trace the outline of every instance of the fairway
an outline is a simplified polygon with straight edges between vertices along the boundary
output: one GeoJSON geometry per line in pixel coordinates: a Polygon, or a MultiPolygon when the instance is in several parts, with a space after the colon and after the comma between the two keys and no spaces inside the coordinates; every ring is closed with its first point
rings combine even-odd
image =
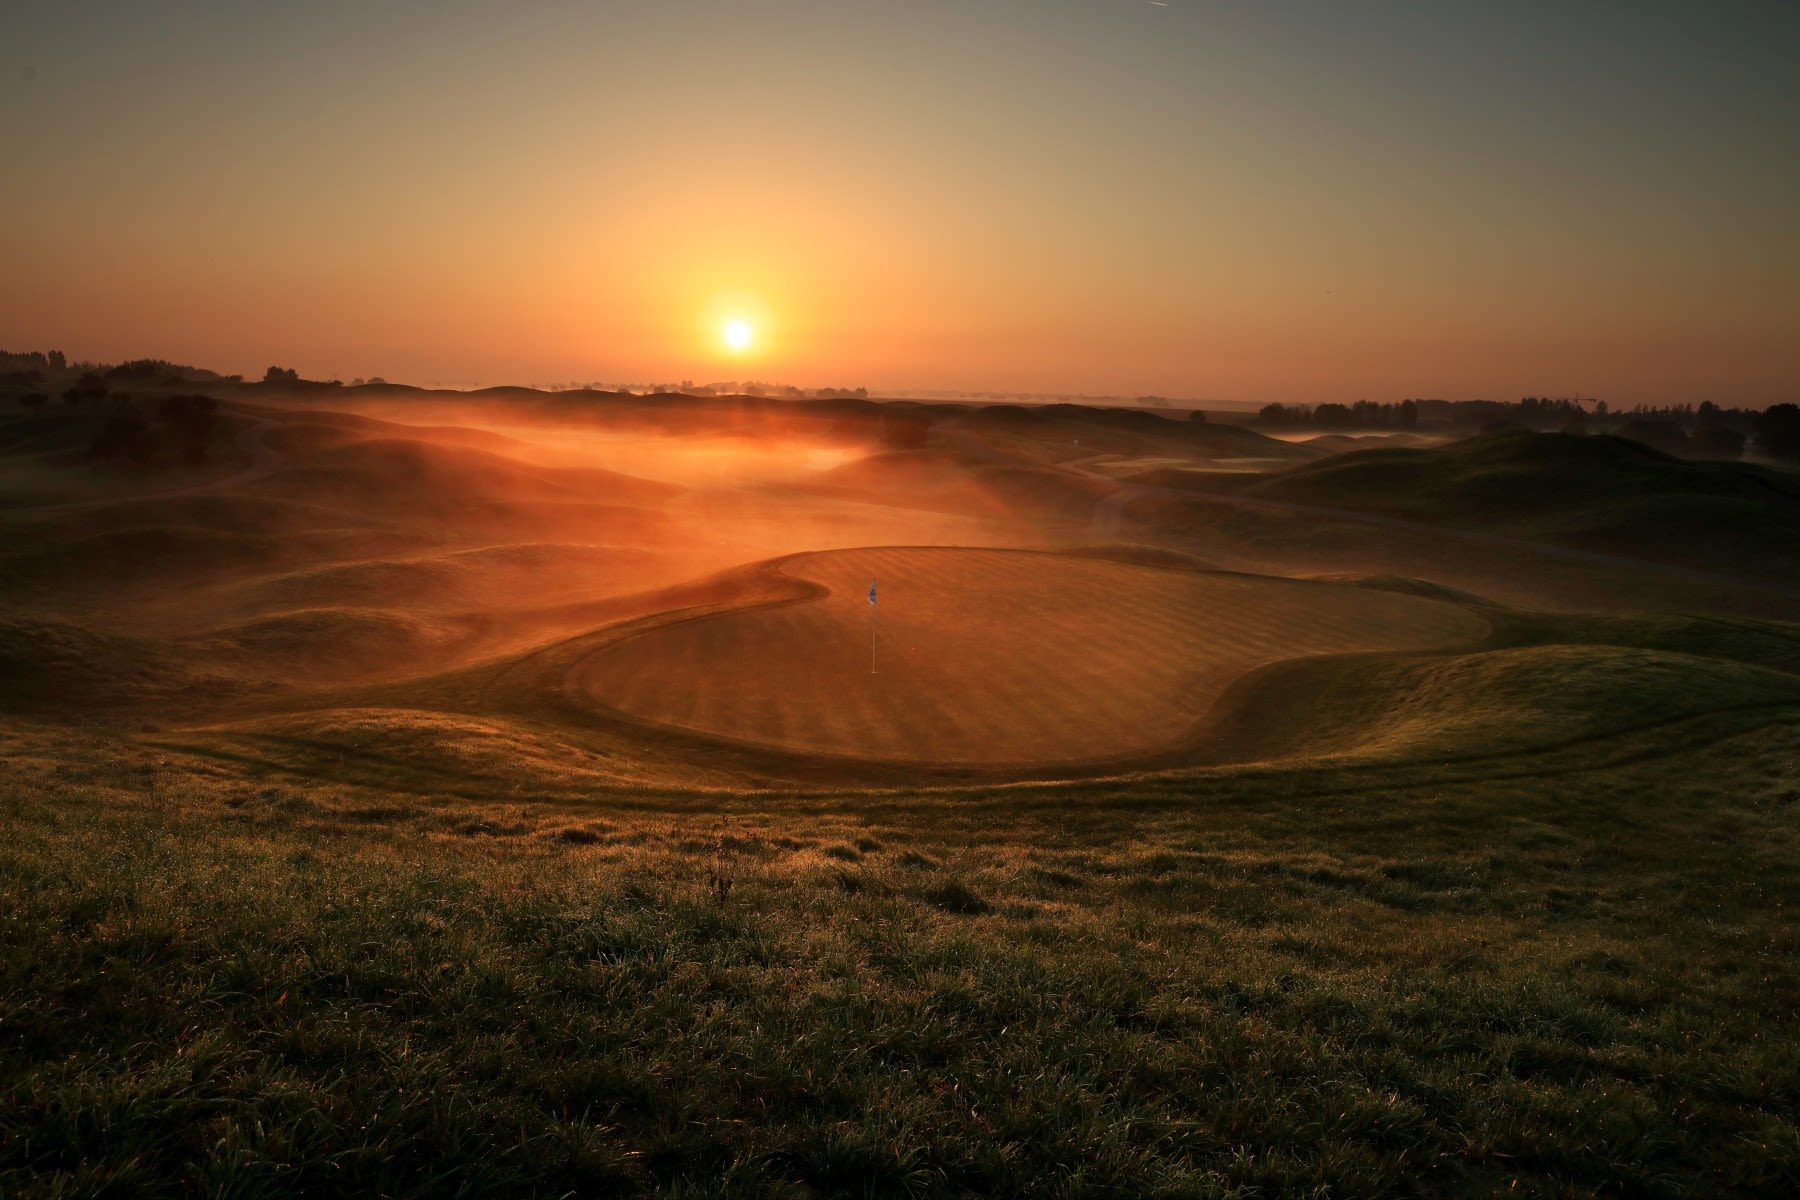
{"type": "Polygon", "coordinates": [[[1008,766],[1090,763],[1149,755],[1182,741],[1229,683],[1259,665],[1310,655],[1382,650],[1422,650],[1471,643],[1487,630],[1481,618],[1448,603],[1345,585],[1149,567],[1081,556],[985,549],[871,548],[794,556],[777,564],[790,577],[822,585],[825,592],[796,603],[707,615],[658,627],[598,651],[571,670],[571,691],[596,706],[643,721],[793,752],[886,761],[1008,766]],[[873,670],[867,594],[871,579],[880,581],[873,670]]]}

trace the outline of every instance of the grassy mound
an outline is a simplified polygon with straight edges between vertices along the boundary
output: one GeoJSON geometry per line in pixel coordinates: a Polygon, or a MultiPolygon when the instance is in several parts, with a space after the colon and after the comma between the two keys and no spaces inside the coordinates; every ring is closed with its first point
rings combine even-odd
{"type": "Polygon", "coordinates": [[[996,445],[1019,449],[1021,438],[1056,449],[1058,455],[1103,453],[1135,455],[1165,453],[1199,457],[1263,457],[1287,460],[1314,456],[1314,450],[1274,439],[1242,426],[1172,419],[1139,410],[1063,404],[1033,405],[1004,404],[985,406],[956,416],[956,426],[992,439],[996,445]]]}
{"type": "Polygon", "coordinates": [[[182,659],[150,641],[94,632],[69,623],[0,619],[0,711],[82,718],[117,715],[123,711],[165,705],[187,708],[204,699],[233,691],[235,685],[191,670],[182,659]]]}
{"type": "Polygon", "coordinates": [[[973,456],[942,450],[902,450],[871,454],[819,473],[815,482],[818,487],[895,493],[900,497],[913,493],[935,491],[959,486],[982,467],[983,461],[973,456]]]}
{"type": "Polygon", "coordinates": [[[1240,490],[1247,496],[1553,540],[1569,545],[1786,577],[1800,561],[1800,543],[1792,535],[1800,516],[1800,473],[1746,464],[1683,461],[1626,439],[1506,432],[1430,449],[1378,449],[1346,453],[1245,484],[1240,490]]]}
{"type": "Polygon", "coordinates": [[[96,412],[72,411],[60,407],[51,410],[0,419],[0,455],[15,459],[41,456],[64,458],[81,455],[92,442],[102,426],[102,416],[96,412]]]}
{"type": "Polygon", "coordinates": [[[807,487],[818,491],[871,497],[889,505],[1030,519],[1063,520],[1090,515],[1096,501],[1108,492],[1106,484],[1025,462],[996,462],[975,455],[939,450],[907,450],[871,455],[821,473],[807,487]]]}
{"type": "Polygon", "coordinates": [[[507,609],[554,604],[637,591],[666,584],[682,573],[665,555],[639,549],[539,543],[487,546],[428,558],[380,559],[331,564],[247,581],[237,587],[237,602],[255,609],[371,607],[442,613],[489,607],[507,609]]]}
{"type": "Polygon", "coordinates": [[[362,678],[435,663],[441,665],[448,655],[477,636],[490,622],[473,619],[426,618],[386,609],[318,608],[272,614],[247,623],[184,639],[182,644],[195,655],[245,674],[309,680],[362,678]]]}
{"type": "Polygon", "coordinates": [[[1552,643],[1631,647],[1726,660],[1800,674],[1800,623],[1662,614],[1587,615],[1508,613],[1497,616],[1492,644],[1499,646],[1552,643]]]}
{"type": "Polygon", "coordinates": [[[377,505],[409,511],[456,512],[486,506],[549,502],[601,502],[618,505],[657,504],[678,490],[670,486],[602,470],[534,467],[499,454],[476,449],[436,445],[417,440],[382,438],[324,448],[298,464],[285,467],[256,485],[258,494],[285,496],[334,507],[377,505]]]}
{"type": "Polygon", "coordinates": [[[1268,498],[1421,516],[1436,512],[1447,518],[1549,512],[1609,502],[1674,494],[1800,503],[1800,480],[1789,473],[1745,464],[1683,461],[1627,439],[1510,432],[1479,437],[1431,449],[1388,448],[1354,451],[1304,465],[1254,483],[1247,491],[1268,498]]]}
{"type": "Polygon", "coordinates": [[[1207,735],[1223,757],[1238,761],[1297,758],[1456,759],[1562,747],[1710,713],[1800,705],[1800,677],[1741,662],[1626,646],[1540,645],[1453,656],[1306,660],[1275,665],[1241,682],[1226,695],[1209,721],[1207,735]]]}
{"type": "Polygon", "coordinates": [[[673,776],[688,786],[705,787],[725,783],[698,769],[670,772],[631,754],[621,754],[521,723],[475,715],[390,707],[357,707],[263,718],[193,735],[196,745],[233,748],[232,753],[305,775],[324,774],[332,778],[364,779],[374,786],[429,795],[584,800],[598,791],[666,785],[673,776]]]}
{"type": "Polygon", "coordinates": [[[1092,514],[1096,503],[1111,492],[1111,487],[1104,482],[1048,469],[1025,467],[990,467],[978,476],[979,487],[992,500],[991,509],[1017,518],[1054,521],[1087,520],[1092,514]]]}
{"type": "Polygon", "coordinates": [[[178,526],[121,529],[17,551],[0,558],[0,588],[11,591],[38,588],[100,592],[152,581],[186,581],[235,572],[267,570],[294,554],[294,544],[268,533],[248,533],[178,526]]]}
{"type": "Polygon", "coordinates": [[[393,422],[354,413],[307,410],[288,417],[265,435],[266,445],[285,454],[303,455],[350,445],[362,441],[381,439],[415,440],[433,443],[464,446],[504,453],[521,445],[517,440],[492,431],[454,426],[426,426],[393,422]]]}
{"type": "Polygon", "coordinates": [[[473,570],[446,558],[382,560],[325,565],[311,569],[255,579],[240,586],[247,601],[266,608],[317,607],[348,605],[416,606],[427,601],[466,604],[472,584],[473,570]]]}
{"type": "Polygon", "coordinates": [[[27,527],[33,540],[56,541],[134,530],[165,528],[190,529],[251,536],[340,529],[364,523],[340,513],[286,500],[215,494],[126,499],[77,511],[35,518],[27,527]]]}

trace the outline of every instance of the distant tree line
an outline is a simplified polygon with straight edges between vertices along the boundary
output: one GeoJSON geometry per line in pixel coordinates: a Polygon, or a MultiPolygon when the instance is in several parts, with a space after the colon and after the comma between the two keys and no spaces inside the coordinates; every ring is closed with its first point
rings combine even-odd
{"type": "Polygon", "coordinates": [[[0,352],[0,378],[8,382],[41,382],[47,373],[79,370],[114,380],[154,385],[176,385],[198,383],[230,382],[238,377],[225,376],[207,369],[156,359],[136,359],[108,367],[90,363],[70,364],[61,351],[0,352]]]}
{"type": "Polygon", "coordinates": [[[110,366],[84,362],[70,363],[61,351],[0,352],[0,387],[33,389],[17,396],[20,404],[29,411],[41,411],[49,405],[57,384],[67,381],[70,374],[80,373],[57,393],[65,404],[76,406],[90,405],[107,399],[118,385],[157,388],[241,382],[240,376],[227,376],[202,368],[173,363],[163,359],[138,359],[110,366]]]}
{"type": "Polygon", "coordinates": [[[1323,403],[1315,406],[1271,404],[1260,409],[1255,423],[1264,427],[1334,430],[1364,429],[1369,430],[1413,429],[1417,427],[1419,416],[1418,403],[1411,398],[1397,403],[1376,403],[1361,399],[1352,405],[1337,403],[1323,403]]]}
{"type": "Polygon", "coordinates": [[[1790,403],[1775,405],[1764,411],[1727,409],[1706,400],[1697,406],[1686,404],[1659,408],[1642,405],[1613,414],[1610,421],[1598,422],[1593,432],[1605,432],[1634,440],[1672,454],[1711,459],[1736,459],[1750,452],[1783,462],[1800,462],[1800,406],[1790,403]]]}
{"type": "Polygon", "coordinates": [[[310,380],[302,378],[296,369],[271,366],[266,369],[261,382],[264,386],[297,389],[315,389],[338,388],[343,386],[341,380],[310,380]]]}
{"type": "Polygon", "coordinates": [[[66,369],[66,359],[61,351],[11,352],[0,350],[0,371],[9,374],[38,374],[50,370],[61,371],[66,369]]]}
{"type": "Polygon", "coordinates": [[[166,360],[146,358],[128,361],[106,369],[103,375],[110,380],[150,385],[176,386],[195,383],[237,382],[241,380],[241,376],[226,376],[210,370],[193,366],[173,363],[166,360]]]}
{"type": "Polygon", "coordinates": [[[1515,403],[1483,400],[1459,401],[1408,398],[1396,403],[1377,403],[1361,400],[1352,405],[1325,403],[1314,406],[1270,404],[1260,410],[1255,423],[1266,426],[1335,430],[1378,430],[1413,429],[1423,426],[1475,429],[1508,427],[1552,431],[1586,420],[1585,403],[1594,405],[1597,416],[1608,413],[1603,401],[1528,396],[1515,403]]]}
{"type": "Polygon", "coordinates": [[[794,400],[813,399],[867,399],[867,387],[826,387],[806,389],[791,385],[777,384],[758,380],[697,383],[691,379],[677,382],[642,385],[621,385],[619,391],[656,395],[726,396],[734,395],[794,400]]]}

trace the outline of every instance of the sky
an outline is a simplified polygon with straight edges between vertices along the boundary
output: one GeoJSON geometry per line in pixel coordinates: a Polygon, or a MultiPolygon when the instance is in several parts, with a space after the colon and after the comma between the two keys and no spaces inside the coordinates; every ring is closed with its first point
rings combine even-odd
{"type": "Polygon", "coordinates": [[[1701,402],[1753,407],[1800,398],[1800,3],[1408,0],[630,0],[547,3],[12,0],[0,14],[0,263],[0,347],[110,362],[147,356],[255,375],[275,363],[315,378],[379,376],[423,384],[756,379],[810,386],[1135,395],[1246,403],[1586,395],[1622,405],[1701,402]],[[739,351],[721,333],[734,319],[753,332],[739,351]]]}

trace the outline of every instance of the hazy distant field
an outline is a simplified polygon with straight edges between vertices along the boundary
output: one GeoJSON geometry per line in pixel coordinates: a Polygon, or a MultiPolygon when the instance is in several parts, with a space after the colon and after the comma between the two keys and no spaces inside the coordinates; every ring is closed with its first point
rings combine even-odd
{"type": "Polygon", "coordinates": [[[1618,440],[1523,436],[1346,454],[1163,417],[942,406],[345,390],[301,395],[229,388],[201,454],[154,421],[133,459],[96,455],[103,410],[0,408],[0,913],[0,1194],[1179,1195],[1770,1194],[1800,1188],[1800,1043],[1796,1043],[1800,684],[1792,471],[1679,462],[1618,440]],[[1681,496],[1732,526],[1657,522],[1681,496]]]}

